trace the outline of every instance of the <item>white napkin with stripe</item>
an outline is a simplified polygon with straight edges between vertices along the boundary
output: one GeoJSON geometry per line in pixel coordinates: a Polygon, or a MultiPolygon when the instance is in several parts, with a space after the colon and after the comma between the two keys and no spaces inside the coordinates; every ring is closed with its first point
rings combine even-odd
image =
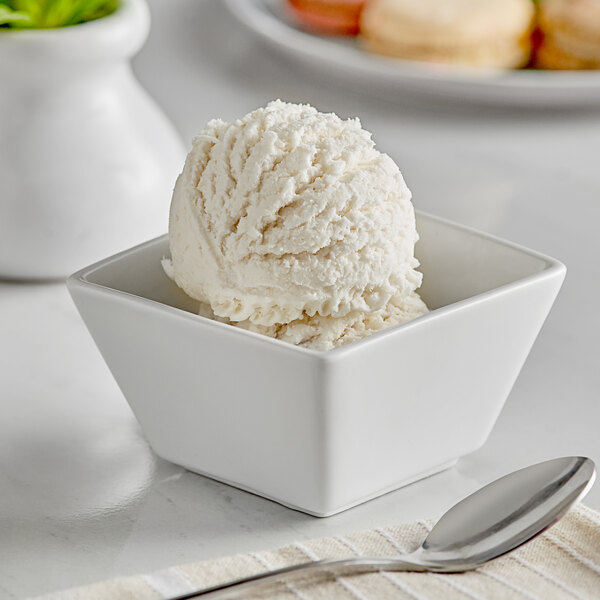
{"type": "MultiPolygon", "coordinates": [[[[559,523],[537,538],[509,555],[498,559],[474,571],[462,574],[386,573],[371,573],[291,584],[281,584],[260,590],[253,594],[245,593],[244,598],[266,598],[273,600],[502,600],[510,599],[549,600],[567,599],[590,600],[600,599],[600,514],[580,504],[570,511],[559,523]]],[[[429,521],[420,521],[413,523],[359,533],[295,543],[276,550],[228,557],[180,566],[148,574],[117,579],[46,595],[37,600],[149,600],[166,598],[266,570],[317,559],[356,556],[398,556],[419,546],[433,524],[429,521]]]]}

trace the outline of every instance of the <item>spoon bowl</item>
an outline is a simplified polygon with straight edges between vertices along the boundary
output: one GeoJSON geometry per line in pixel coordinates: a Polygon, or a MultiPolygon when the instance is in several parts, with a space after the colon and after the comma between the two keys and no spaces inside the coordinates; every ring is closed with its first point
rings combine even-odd
{"type": "Polygon", "coordinates": [[[472,569],[488,561],[510,552],[538,535],[558,521],[576,501],[584,496],[593,484],[595,476],[595,467],[593,461],[584,457],[563,457],[526,467],[494,481],[462,500],[443,515],[426,538],[421,548],[409,557],[440,571],[462,571],[472,569]]]}

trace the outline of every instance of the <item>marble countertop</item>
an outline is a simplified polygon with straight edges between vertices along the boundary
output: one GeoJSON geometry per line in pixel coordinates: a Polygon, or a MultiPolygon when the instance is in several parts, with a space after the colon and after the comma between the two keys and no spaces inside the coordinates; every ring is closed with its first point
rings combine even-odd
{"type": "MultiPolygon", "coordinates": [[[[233,119],[275,98],[306,102],[344,116],[359,115],[379,146],[397,161],[413,193],[416,207],[480,229],[559,258],[569,267],[565,284],[488,441],[480,450],[460,460],[455,468],[324,520],[311,517],[192,473],[157,458],[148,447],[133,416],[80,319],[62,283],[0,283],[0,510],[0,599],[22,598],[89,582],[227,554],[275,547],[293,541],[393,524],[417,518],[435,518],[458,499],[505,472],[546,458],[569,454],[587,455],[600,462],[599,346],[600,328],[598,259],[600,242],[596,232],[600,218],[600,111],[495,110],[457,105],[437,105],[414,99],[378,99],[359,89],[323,81],[268,51],[229,16],[221,3],[207,0],[152,0],[153,28],[150,39],[133,64],[139,79],[161,104],[188,143],[209,118],[233,119]]],[[[589,506],[600,510],[600,489],[597,484],[586,500],[589,506]]]]}

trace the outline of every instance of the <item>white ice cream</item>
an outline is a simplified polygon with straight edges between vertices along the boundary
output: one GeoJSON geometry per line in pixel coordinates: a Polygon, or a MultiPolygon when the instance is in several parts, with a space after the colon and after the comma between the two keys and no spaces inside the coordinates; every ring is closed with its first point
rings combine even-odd
{"type": "Polygon", "coordinates": [[[320,113],[310,106],[274,101],[231,124],[213,119],[197,137],[176,184],[171,207],[169,228],[171,260],[165,262],[165,270],[187,294],[207,304],[216,317],[271,336],[312,347],[332,347],[343,338],[352,339],[397,322],[398,314],[412,314],[412,309],[393,308],[413,304],[411,299],[421,280],[413,250],[417,237],[411,195],[394,160],[376,150],[368,132],[362,129],[359,120],[341,120],[337,115],[320,113]]]}
{"type": "Polygon", "coordinates": [[[373,312],[354,312],[342,317],[320,316],[306,317],[288,323],[265,326],[247,321],[233,323],[229,320],[216,317],[208,304],[202,304],[200,308],[201,315],[300,346],[317,350],[329,350],[363,338],[371,334],[411,320],[428,312],[427,307],[417,293],[413,293],[406,297],[396,293],[384,308],[373,312]]]}

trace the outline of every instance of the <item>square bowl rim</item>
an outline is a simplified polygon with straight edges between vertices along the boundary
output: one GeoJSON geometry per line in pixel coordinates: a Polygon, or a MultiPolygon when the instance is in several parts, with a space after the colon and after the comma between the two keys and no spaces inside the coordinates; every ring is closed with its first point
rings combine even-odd
{"type": "Polygon", "coordinates": [[[426,321],[433,321],[446,315],[480,303],[493,296],[503,295],[536,282],[566,273],[566,266],[560,261],[550,256],[469,226],[420,210],[415,210],[416,214],[449,227],[520,252],[543,262],[544,266],[541,270],[486,291],[440,307],[409,321],[387,328],[331,350],[318,350],[302,347],[255,332],[236,327],[142,296],[90,281],[89,278],[97,271],[121,260],[125,257],[141,250],[164,242],[169,237],[167,233],[140,243],[82,268],[69,276],[66,281],[68,288],[78,287],[89,288],[104,295],[126,298],[132,301],[177,317],[190,319],[206,326],[224,328],[232,334],[251,336],[255,341],[272,345],[281,351],[294,353],[323,362],[332,362],[343,358],[387,337],[398,335],[426,321]]]}

